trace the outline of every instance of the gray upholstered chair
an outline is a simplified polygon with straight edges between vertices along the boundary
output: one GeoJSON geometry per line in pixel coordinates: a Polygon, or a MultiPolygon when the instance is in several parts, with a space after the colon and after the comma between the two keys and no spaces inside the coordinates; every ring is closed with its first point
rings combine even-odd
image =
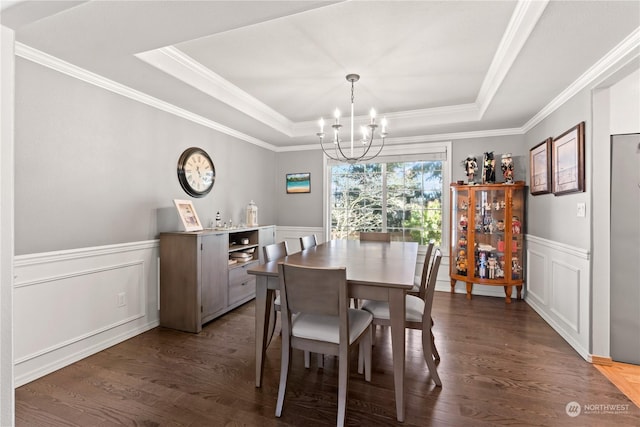
{"type": "Polygon", "coordinates": [[[282,324],[282,350],[280,380],[275,416],[280,417],[282,413],[289,371],[292,349],[299,349],[338,356],[338,399],[337,426],[344,426],[350,366],[350,352],[359,345],[361,359],[364,363],[365,381],[371,381],[371,329],[372,315],[367,311],[349,308],[349,302],[345,268],[318,268],[279,263],[279,271],[282,324]]]}
{"type": "Polygon", "coordinates": [[[377,232],[360,232],[359,239],[361,241],[375,241],[390,242],[391,240],[391,234],[389,233],[377,232]]]}
{"type": "MultiPolygon", "coordinates": [[[[440,357],[437,351],[432,330],[433,323],[431,314],[436,281],[442,255],[439,249],[435,249],[433,260],[429,269],[428,280],[425,273],[422,277],[425,282],[425,288],[424,299],[413,295],[406,295],[405,327],[411,329],[417,329],[422,331],[423,356],[430,372],[432,378],[437,386],[443,386],[436,368],[434,357],[437,361],[440,357]]],[[[373,325],[390,326],[390,310],[387,302],[367,300],[362,300],[362,309],[371,312],[373,316],[373,325]]]]}
{"type": "Polygon", "coordinates": [[[315,234],[314,234],[306,236],[300,237],[300,242],[301,250],[304,250],[313,247],[317,245],[317,238],[315,234]]]}

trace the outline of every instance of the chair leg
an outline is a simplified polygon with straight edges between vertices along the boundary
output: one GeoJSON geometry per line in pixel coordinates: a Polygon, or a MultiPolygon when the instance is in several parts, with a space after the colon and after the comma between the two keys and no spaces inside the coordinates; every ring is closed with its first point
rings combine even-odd
{"type": "Polygon", "coordinates": [[[317,354],[317,362],[318,368],[324,368],[324,354],[318,353],[317,354]]]}
{"type": "Polygon", "coordinates": [[[349,368],[349,351],[348,344],[346,344],[341,346],[339,353],[339,367],[338,390],[338,403],[337,426],[344,426],[346,415],[346,403],[348,390],[349,368]]]}
{"type": "Polygon", "coordinates": [[[423,356],[428,367],[430,373],[433,380],[436,385],[442,387],[442,383],[438,374],[436,367],[435,362],[432,355],[433,353],[433,349],[431,345],[431,330],[427,331],[423,331],[422,336],[423,356]]]}
{"type": "MultiPolygon", "coordinates": [[[[430,330],[431,341],[432,351],[433,356],[435,360],[439,361],[440,360],[440,356],[437,350],[437,348],[435,344],[435,339],[432,330],[430,330]]],[[[433,328],[434,323],[432,318],[431,321],[431,325],[433,328]]]]}
{"type": "Polygon", "coordinates": [[[277,312],[274,306],[269,316],[268,335],[266,346],[267,347],[269,346],[272,340],[274,334],[277,316],[277,312]]]}
{"type": "Polygon", "coordinates": [[[310,367],[310,352],[306,350],[304,352],[304,365],[306,369],[309,369],[310,367]]]}
{"type": "Polygon", "coordinates": [[[290,337],[283,334],[282,347],[281,367],[279,388],[276,409],[275,413],[276,417],[280,417],[282,412],[286,388],[289,367],[290,365],[291,348],[290,344],[290,337]]]}

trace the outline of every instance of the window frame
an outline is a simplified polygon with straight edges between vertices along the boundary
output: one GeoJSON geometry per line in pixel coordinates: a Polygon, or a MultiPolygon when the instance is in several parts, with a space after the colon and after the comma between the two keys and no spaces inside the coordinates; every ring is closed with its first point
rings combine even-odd
{"type": "MultiPolygon", "coordinates": [[[[451,141],[444,142],[427,142],[404,145],[386,145],[381,155],[365,163],[376,163],[398,161],[415,161],[419,155],[425,155],[427,161],[432,159],[427,158],[434,155],[442,158],[432,160],[442,160],[442,166],[442,240],[440,248],[444,256],[448,255],[449,249],[450,196],[449,191],[451,179],[451,141]]],[[[323,180],[324,184],[323,195],[323,225],[325,242],[330,238],[331,223],[330,225],[331,215],[330,197],[331,185],[330,179],[331,175],[330,170],[331,166],[342,163],[337,161],[329,159],[323,154],[323,180]]]]}

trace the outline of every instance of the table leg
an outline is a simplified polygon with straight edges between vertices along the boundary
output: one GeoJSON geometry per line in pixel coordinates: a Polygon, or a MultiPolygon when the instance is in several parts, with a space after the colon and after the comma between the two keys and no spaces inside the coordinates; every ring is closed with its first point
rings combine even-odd
{"type": "Polygon", "coordinates": [[[395,393],[397,416],[398,422],[403,422],[405,414],[404,391],[405,355],[405,294],[403,290],[397,289],[389,289],[389,303],[391,330],[394,377],[395,393]]]}
{"type": "Polygon", "coordinates": [[[265,276],[256,276],[255,320],[255,352],[256,374],[256,387],[261,387],[261,383],[263,374],[263,368],[269,330],[269,325],[268,316],[272,309],[272,304],[274,297],[274,291],[267,288],[267,282],[268,278],[265,276]]]}

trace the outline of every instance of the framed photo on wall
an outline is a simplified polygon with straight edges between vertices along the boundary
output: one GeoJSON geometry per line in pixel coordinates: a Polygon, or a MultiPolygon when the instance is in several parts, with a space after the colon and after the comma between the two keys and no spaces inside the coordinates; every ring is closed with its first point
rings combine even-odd
{"type": "Polygon", "coordinates": [[[552,147],[553,192],[555,196],[570,193],[584,191],[584,131],[585,123],[581,122],[558,137],[553,140],[552,147]]]}
{"type": "Polygon", "coordinates": [[[181,220],[185,228],[185,231],[199,231],[204,229],[198,217],[192,202],[188,200],[184,200],[174,199],[174,203],[176,207],[181,220]]]}
{"type": "Polygon", "coordinates": [[[310,173],[293,173],[289,174],[286,174],[286,190],[287,194],[310,193],[310,173]]]}
{"type": "Polygon", "coordinates": [[[530,163],[530,194],[535,195],[546,194],[551,192],[552,179],[551,168],[552,167],[551,158],[552,138],[547,138],[547,139],[534,147],[530,151],[529,157],[530,163]]]}

